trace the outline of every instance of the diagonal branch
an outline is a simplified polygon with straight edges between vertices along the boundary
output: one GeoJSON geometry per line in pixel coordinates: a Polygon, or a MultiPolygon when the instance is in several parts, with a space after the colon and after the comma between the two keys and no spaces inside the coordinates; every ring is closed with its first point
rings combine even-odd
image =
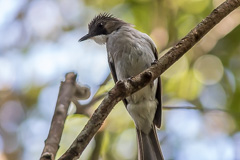
{"type": "Polygon", "coordinates": [[[109,91],[107,95],[99,106],[95,111],[82,131],[75,140],[67,151],[60,158],[60,160],[70,160],[79,158],[83,151],[86,147],[90,141],[99,129],[108,115],[116,104],[123,99],[142,88],[152,81],[158,77],[174,63],[190,49],[206,34],[218,23],[226,16],[240,5],[240,0],[227,0],[217,8],[213,10],[213,12],[203,20],[181,40],[169,51],[163,56],[153,65],[135,77],[130,80],[118,81],[114,87],[109,91]]]}

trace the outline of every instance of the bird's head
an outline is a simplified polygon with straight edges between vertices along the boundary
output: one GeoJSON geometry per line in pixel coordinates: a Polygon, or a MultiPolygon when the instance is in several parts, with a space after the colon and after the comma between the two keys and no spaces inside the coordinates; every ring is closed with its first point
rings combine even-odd
{"type": "Polygon", "coordinates": [[[79,38],[79,42],[89,39],[93,39],[96,43],[101,44],[107,43],[106,42],[106,37],[114,31],[115,31],[122,27],[120,26],[127,25],[131,25],[117,18],[110,14],[106,13],[100,13],[100,14],[93,18],[93,19],[88,25],[88,34],[87,34],[80,39],[79,38]]]}

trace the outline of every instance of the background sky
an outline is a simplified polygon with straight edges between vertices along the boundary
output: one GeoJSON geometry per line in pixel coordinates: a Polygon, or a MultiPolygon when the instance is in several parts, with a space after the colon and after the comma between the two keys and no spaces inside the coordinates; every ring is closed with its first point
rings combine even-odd
{"type": "MultiPolygon", "coordinates": [[[[78,44],[79,39],[88,32],[87,25],[94,16],[103,12],[109,12],[122,19],[135,25],[136,29],[146,33],[154,40],[158,49],[160,56],[185,35],[197,24],[222,2],[222,0],[118,0],[54,0],[0,0],[0,128],[0,160],[14,160],[39,159],[44,146],[44,141],[47,137],[57,97],[60,84],[67,72],[75,71],[78,75],[78,83],[89,86],[91,90],[91,97],[79,103],[86,104],[95,96],[107,92],[114,84],[112,80],[100,87],[101,83],[109,76],[109,71],[105,46],[100,46],[90,40],[78,44]]],[[[163,101],[164,106],[197,107],[200,110],[182,109],[163,110],[163,125],[158,133],[165,159],[184,160],[235,160],[240,159],[240,70],[240,17],[240,9],[237,9],[227,17],[204,37],[198,44],[162,75],[163,101]]],[[[94,140],[93,139],[80,159],[128,160],[137,159],[137,150],[135,130],[132,120],[120,102],[113,110],[94,140]]],[[[88,120],[87,116],[74,114],[74,105],[71,104],[70,114],[66,121],[63,135],[57,157],[64,153],[88,120]]],[[[97,107],[100,101],[90,107],[90,113],[97,107]]]]}

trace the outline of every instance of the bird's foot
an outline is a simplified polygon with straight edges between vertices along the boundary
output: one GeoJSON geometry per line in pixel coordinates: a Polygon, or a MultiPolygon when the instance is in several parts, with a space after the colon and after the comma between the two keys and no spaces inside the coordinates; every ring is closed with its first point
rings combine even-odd
{"type": "Polygon", "coordinates": [[[124,82],[125,81],[119,80],[116,82],[116,86],[120,91],[125,89],[126,88],[124,82]]]}
{"type": "Polygon", "coordinates": [[[127,81],[130,85],[134,86],[133,79],[135,77],[132,76],[128,78],[127,77],[127,81]]]}
{"type": "Polygon", "coordinates": [[[128,78],[127,79],[128,82],[132,82],[133,76],[132,76],[128,78]]]}
{"type": "Polygon", "coordinates": [[[121,80],[119,80],[116,82],[116,86],[117,84],[118,86],[123,84],[123,81],[121,80]]]}
{"type": "Polygon", "coordinates": [[[156,59],[150,64],[153,65],[157,64],[158,60],[156,59]]]}

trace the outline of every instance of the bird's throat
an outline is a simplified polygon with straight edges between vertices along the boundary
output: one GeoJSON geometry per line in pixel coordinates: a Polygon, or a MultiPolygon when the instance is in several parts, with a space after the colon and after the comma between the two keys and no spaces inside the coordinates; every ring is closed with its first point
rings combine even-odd
{"type": "Polygon", "coordinates": [[[106,43],[107,37],[106,35],[97,35],[99,36],[95,36],[90,39],[92,39],[98,44],[102,45],[106,43]]]}

